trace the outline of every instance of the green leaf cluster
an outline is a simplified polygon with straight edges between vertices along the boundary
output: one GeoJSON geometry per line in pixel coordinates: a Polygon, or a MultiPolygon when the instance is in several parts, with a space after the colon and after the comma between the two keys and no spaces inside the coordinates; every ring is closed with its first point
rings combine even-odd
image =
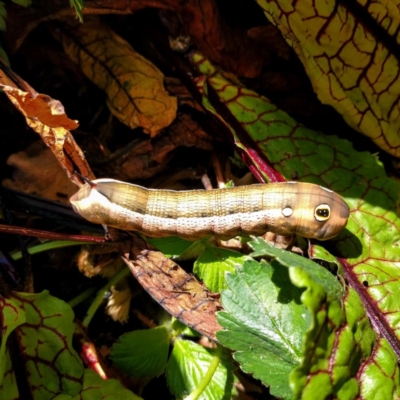
{"type": "MultiPolygon", "coordinates": [[[[259,238],[249,243],[255,250],[252,256],[266,256],[270,261],[248,260],[238,268],[236,275],[227,274],[227,288],[222,294],[222,301],[225,311],[219,312],[218,319],[224,329],[216,334],[221,343],[234,350],[234,356],[244,371],[251,373],[269,386],[272,394],[285,398],[325,399],[329,398],[354,399],[369,391],[376,394],[380,385],[387,398],[395,398],[400,393],[399,372],[395,354],[386,339],[379,339],[371,326],[362,303],[353,289],[349,288],[344,289],[336,277],[314,262],[289,252],[277,249],[259,238]],[[376,368],[377,354],[387,357],[386,362],[376,368]]],[[[366,398],[376,398],[368,394],[366,398]]]]}
{"type": "Polygon", "coordinates": [[[176,320],[169,326],[160,326],[152,329],[132,331],[121,336],[117,343],[113,347],[111,353],[111,359],[116,366],[131,376],[150,379],[165,373],[168,385],[172,394],[177,398],[182,398],[189,395],[202,399],[230,399],[233,392],[233,366],[229,356],[221,347],[208,349],[186,338],[187,334],[192,338],[198,338],[198,335],[176,320]],[[170,354],[170,346],[173,346],[170,354]]]}
{"type": "Polygon", "coordinates": [[[122,386],[120,382],[113,379],[103,380],[91,370],[85,370],[82,361],[72,346],[72,339],[75,328],[73,320],[74,314],[68,304],[45,291],[39,294],[13,293],[8,299],[1,298],[0,304],[3,326],[3,333],[0,348],[0,399],[5,400],[10,400],[21,398],[20,389],[17,385],[16,373],[12,362],[11,351],[15,353],[26,371],[27,386],[32,399],[37,400],[56,399],[60,400],[64,399],[99,398],[110,396],[114,399],[125,399],[134,400],[140,398],[122,386]],[[16,340],[11,341],[15,345],[11,347],[9,338],[12,334],[16,340]]]}

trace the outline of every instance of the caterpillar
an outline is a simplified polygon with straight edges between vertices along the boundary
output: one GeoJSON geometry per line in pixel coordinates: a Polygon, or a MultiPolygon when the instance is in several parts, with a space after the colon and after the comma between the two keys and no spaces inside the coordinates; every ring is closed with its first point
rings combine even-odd
{"type": "Polygon", "coordinates": [[[349,215],[349,207],[337,193],[315,184],[295,182],[274,183],[235,187],[225,189],[180,191],[147,189],[140,186],[110,179],[99,179],[83,185],[70,200],[74,210],[89,221],[121,229],[138,231],[150,237],[162,237],[176,235],[189,240],[196,240],[208,235],[213,235],[219,238],[226,239],[241,235],[261,235],[268,231],[284,235],[297,234],[306,238],[314,238],[320,240],[327,240],[337,235],[346,225],[349,215]]]}

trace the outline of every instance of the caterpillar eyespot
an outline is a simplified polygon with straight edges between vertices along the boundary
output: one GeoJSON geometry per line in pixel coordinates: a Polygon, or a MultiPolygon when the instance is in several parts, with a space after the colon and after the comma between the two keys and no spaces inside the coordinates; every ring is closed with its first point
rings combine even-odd
{"type": "Polygon", "coordinates": [[[84,184],[70,200],[75,211],[91,222],[107,225],[126,230],[135,230],[152,237],[162,237],[176,235],[189,240],[194,240],[210,235],[226,239],[239,235],[261,235],[268,231],[283,235],[296,234],[308,238],[327,240],[337,235],[346,225],[349,214],[349,207],[337,193],[314,184],[295,182],[263,184],[210,190],[179,191],[147,189],[136,185],[110,179],[94,180],[93,185],[84,184]]]}
{"type": "Polygon", "coordinates": [[[321,221],[320,222],[328,220],[330,217],[330,208],[328,204],[321,204],[316,207],[314,215],[317,221],[321,221]]]}

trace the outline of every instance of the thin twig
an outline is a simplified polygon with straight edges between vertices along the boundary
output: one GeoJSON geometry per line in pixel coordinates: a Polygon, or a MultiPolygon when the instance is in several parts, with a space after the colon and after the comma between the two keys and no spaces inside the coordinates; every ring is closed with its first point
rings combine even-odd
{"type": "Polygon", "coordinates": [[[58,233],[33,229],[28,229],[28,228],[12,226],[4,225],[0,224],[0,232],[11,234],[22,235],[51,240],[64,240],[84,242],[91,243],[106,243],[107,239],[103,237],[92,236],[80,235],[68,234],[58,233]]]}

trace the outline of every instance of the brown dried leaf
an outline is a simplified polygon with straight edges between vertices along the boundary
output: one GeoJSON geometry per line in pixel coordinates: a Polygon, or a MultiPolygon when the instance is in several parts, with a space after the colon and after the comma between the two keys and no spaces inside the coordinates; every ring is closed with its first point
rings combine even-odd
{"type": "MultiPolygon", "coordinates": [[[[115,286],[110,287],[111,295],[108,299],[106,309],[107,314],[115,321],[117,321],[123,324],[129,320],[130,303],[132,298],[132,293],[128,285],[125,287],[116,289],[115,286]]],[[[126,280],[122,280],[126,284],[126,280]]]]}
{"type": "MultiPolygon", "coordinates": [[[[162,18],[171,21],[171,15],[176,15],[183,27],[183,31],[187,34],[204,55],[227,71],[231,71],[240,76],[251,78],[259,76],[261,70],[269,61],[268,46],[263,43],[258,43],[247,36],[244,28],[232,28],[220,15],[216,0],[189,0],[185,1],[175,0],[116,0],[104,2],[86,0],[84,12],[86,25],[87,15],[97,15],[112,14],[125,15],[132,14],[137,10],[148,8],[155,8],[161,10],[171,10],[172,12],[162,18]]],[[[6,42],[11,52],[15,52],[21,45],[28,34],[42,22],[74,16],[75,12],[65,1],[59,0],[35,0],[35,7],[24,8],[11,3],[7,5],[8,16],[7,21],[6,42]]]]}
{"type": "Polygon", "coordinates": [[[67,172],[71,180],[78,185],[81,185],[80,181],[74,172],[77,168],[86,176],[92,180],[94,177],[88,165],[82,152],[69,131],[69,129],[74,129],[78,126],[77,122],[68,118],[61,103],[44,94],[39,94],[27,83],[16,74],[10,70],[8,66],[0,60],[0,86],[14,105],[24,116],[28,125],[41,136],[46,145],[52,150],[62,168],[67,172]]]}
{"type": "Polygon", "coordinates": [[[142,127],[144,131],[153,137],[162,129],[170,124],[175,119],[177,107],[177,99],[168,95],[163,86],[163,74],[151,63],[133,50],[127,42],[105,25],[93,20],[61,34],[61,39],[65,50],[74,62],[78,63],[86,76],[107,93],[108,101],[108,106],[113,114],[122,122],[131,128],[142,127]]]}
{"type": "Polygon", "coordinates": [[[76,258],[76,263],[80,272],[84,274],[86,277],[91,278],[98,275],[104,278],[110,279],[118,273],[125,266],[123,262],[120,258],[116,257],[117,249],[112,246],[97,246],[90,245],[82,247],[76,258]]]}
{"type": "Polygon", "coordinates": [[[6,179],[2,182],[4,186],[27,193],[37,195],[52,200],[59,201],[69,205],[69,197],[76,192],[76,187],[67,177],[49,148],[45,147],[44,142],[36,142],[23,151],[11,155],[7,160],[7,164],[15,168],[13,175],[13,179],[6,179]]]}
{"type": "MultiPolygon", "coordinates": [[[[178,107],[180,110],[182,106],[187,106],[194,109],[203,114],[205,113],[203,106],[199,102],[194,99],[192,94],[189,90],[187,86],[184,85],[180,79],[172,77],[165,77],[164,82],[166,88],[168,92],[172,95],[177,97],[178,101],[178,107]]],[[[201,101],[201,99],[198,100],[201,101]]]]}
{"type": "Polygon", "coordinates": [[[200,333],[216,341],[215,333],[221,328],[214,314],[222,308],[218,299],[202,284],[192,275],[187,273],[177,264],[173,261],[167,258],[160,252],[144,248],[148,244],[145,244],[132,233],[133,241],[125,242],[125,248],[121,249],[124,254],[123,258],[138,281],[151,296],[169,313],[185,324],[191,327],[200,333]]]}
{"type": "Polygon", "coordinates": [[[207,150],[211,150],[213,147],[212,139],[208,133],[204,131],[197,121],[193,120],[189,114],[184,114],[178,113],[177,117],[166,133],[159,136],[155,139],[142,141],[129,148],[128,150],[117,157],[113,157],[113,161],[107,163],[107,165],[103,170],[104,175],[112,176],[116,180],[131,181],[137,179],[143,179],[151,177],[156,173],[162,169],[165,164],[171,157],[173,151],[179,146],[188,147],[194,147],[207,150]]]}

